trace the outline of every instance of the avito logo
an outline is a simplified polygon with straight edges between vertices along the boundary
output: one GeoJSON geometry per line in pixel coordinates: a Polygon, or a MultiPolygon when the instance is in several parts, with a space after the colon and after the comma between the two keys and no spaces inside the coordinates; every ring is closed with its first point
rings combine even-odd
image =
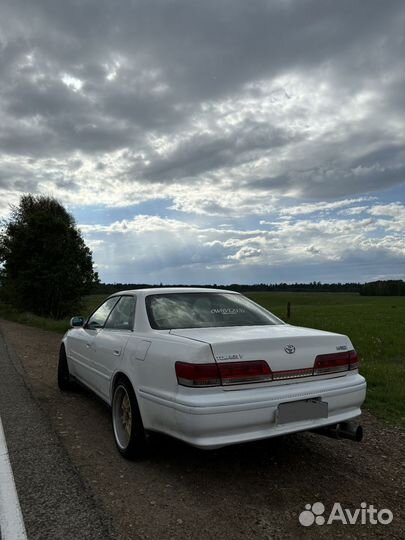
{"type": "Polygon", "coordinates": [[[365,501],[361,503],[359,508],[352,510],[342,507],[341,503],[335,502],[328,516],[324,516],[325,510],[325,505],[321,502],[305,505],[305,510],[300,513],[299,518],[300,524],[306,527],[310,526],[314,524],[320,526],[325,524],[329,525],[336,522],[339,522],[345,525],[364,524],[378,524],[387,525],[391,523],[393,519],[393,514],[391,510],[387,509],[381,509],[379,510],[372,505],[368,505],[365,501]]]}

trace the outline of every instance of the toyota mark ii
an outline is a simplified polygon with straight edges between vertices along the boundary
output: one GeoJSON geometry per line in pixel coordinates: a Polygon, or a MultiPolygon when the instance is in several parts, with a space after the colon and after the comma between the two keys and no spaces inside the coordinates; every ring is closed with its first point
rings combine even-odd
{"type": "Polygon", "coordinates": [[[172,436],[200,448],[209,449],[307,430],[315,430],[334,436],[361,440],[361,428],[357,423],[366,392],[366,382],[359,373],[357,355],[349,338],[344,335],[286,324],[271,313],[239,293],[216,289],[190,288],[155,288],[115,293],[107,299],[85,320],[80,317],[71,318],[71,328],[63,338],[59,354],[58,381],[60,389],[67,390],[76,380],[90,389],[111,406],[113,433],[118,450],[128,459],[144,456],[148,447],[148,432],[159,432],[172,436]]]}

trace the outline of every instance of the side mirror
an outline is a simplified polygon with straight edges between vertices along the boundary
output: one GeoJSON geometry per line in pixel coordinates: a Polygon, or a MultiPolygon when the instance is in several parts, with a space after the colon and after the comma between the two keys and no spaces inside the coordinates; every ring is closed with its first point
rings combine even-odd
{"type": "Polygon", "coordinates": [[[73,327],[82,327],[84,324],[84,318],[80,316],[75,316],[70,319],[70,326],[73,327]]]}

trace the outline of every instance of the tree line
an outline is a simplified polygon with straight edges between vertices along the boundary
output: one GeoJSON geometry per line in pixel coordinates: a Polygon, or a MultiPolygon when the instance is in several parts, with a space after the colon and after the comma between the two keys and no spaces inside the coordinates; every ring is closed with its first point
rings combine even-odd
{"type": "MultiPolygon", "coordinates": [[[[224,285],[214,284],[205,284],[187,285],[187,287],[206,287],[237,291],[238,292],[270,292],[274,291],[293,292],[334,292],[357,293],[361,295],[376,296],[390,296],[405,295],[405,282],[401,280],[389,280],[364,283],[353,282],[345,283],[323,283],[314,281],[310,283],[278,283],[238,284],[236,283],[224,285]]],[[[126,290],[146,288],[173,287],[185,287],[180,283],[176,285],[170,284],[166,285],[162,283],[158,284],[142,283],[96,283],[92,289],[92,293],[109,295],[121,290],[126,290]]]]}
{"type": "Polygon", "coordinates": [[[401,280],[379,280],[372,282],[366,283],[362,286],[360,290],[360,294],[366,296],[405,296],[405,281],[401,280]]]}

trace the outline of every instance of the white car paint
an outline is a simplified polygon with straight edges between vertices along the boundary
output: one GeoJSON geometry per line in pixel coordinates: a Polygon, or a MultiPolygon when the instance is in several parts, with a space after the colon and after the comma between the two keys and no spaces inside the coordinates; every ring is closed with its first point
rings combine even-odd
{"type": "Polygon", "coordinates": [[[176,362],[211,364],[235,361],[265,360],[274,372],[313,367],[315,356],[353,349],[349,338],[343,335],[289,325],[284,323],[268,326],[248,326],[162,330],[154,330],[149,323],[145,302],[147,296],[156,294],[192,292],[231,293],[217,289],[189,288],[161,288],[118,292],[111,297],[130,296],[136,297],[136,309],[133,328],[117,330],[104,328],[94,329],[83,327],[70,329],[63,338],[70,373],[111,405],[114,381],[117,374],[123,374],[132,382],[145,429],[166,433],[201,448],[215,448],[244,441],[256,440],[283,434],[317,428],[356,418],[361,414],[360,408],[365,398],[366,382],[356,369],[337,373],[238,385],[206,387],[199,388],[183,386],[177,382],[175,367],[176,362]],[[294,421],[281,424],[277,422],[278,406],[283,403],[316,398],[328,402],[328,418],[294,421]],[[296,348],[294,354],[287,354],[285,348],[292,345],[296,348]]]}

